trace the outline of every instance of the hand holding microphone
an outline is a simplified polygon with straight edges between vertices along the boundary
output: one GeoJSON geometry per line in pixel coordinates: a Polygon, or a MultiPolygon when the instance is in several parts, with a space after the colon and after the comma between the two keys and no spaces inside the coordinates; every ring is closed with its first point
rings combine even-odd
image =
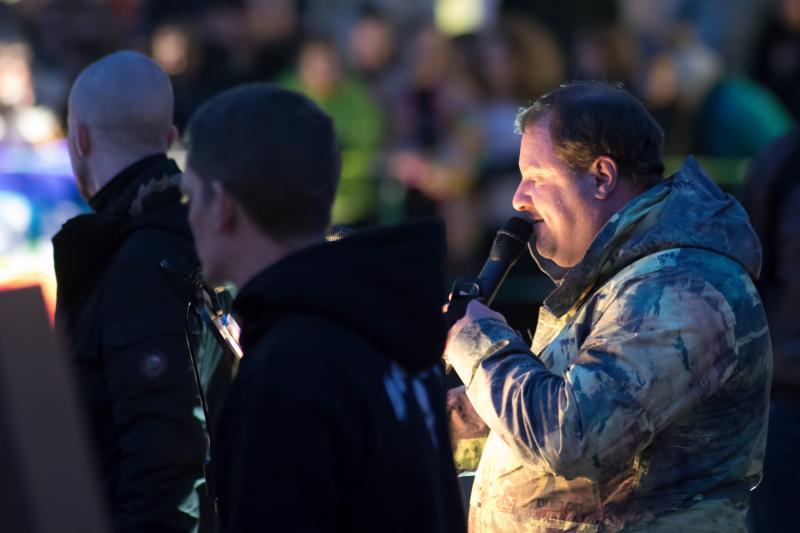
{"type": "Polygon", "coordinates": [[[450,327],[464,315],[470,301],[477,300],[488,306],[492,303],[503,281],[524,250],[532,233],[532,225],[525,219],[518,217],[511,217],[497,233],[492,245],[489,256],[477,277],[472,279],[460,279],[456,280],[450,295],[450,302],[444,316],[450,327]]]}

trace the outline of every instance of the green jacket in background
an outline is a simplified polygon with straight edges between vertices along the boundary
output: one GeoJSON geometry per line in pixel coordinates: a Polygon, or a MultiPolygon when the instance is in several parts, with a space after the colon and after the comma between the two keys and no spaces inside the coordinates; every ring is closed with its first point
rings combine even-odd
{"type": "Polygon", "coordinates": [[[309,92],[296,75],[291,74],[277,81],[281,86],[305,94],[321,107],[334,120],[334,126],[342,155],[342,169],[340,181],[332,212],[332,220],[334,224],[356,224],[374,219],[378,216],[378,181],[376,169],[384,131],[384,113],[366,86],[355,79],[346,78],[339,83],[332,93],[323,97],[309,92]]]}

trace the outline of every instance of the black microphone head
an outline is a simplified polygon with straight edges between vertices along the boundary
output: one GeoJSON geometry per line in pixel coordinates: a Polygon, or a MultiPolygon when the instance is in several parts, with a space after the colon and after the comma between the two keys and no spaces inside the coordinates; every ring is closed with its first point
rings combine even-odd
{"type": "Polygon", "coordinates": [[[495,259],[516,260],[523,250],[531,236],[533,229],[532,225],[528,220],[515,216],[509,219],[505,224],[497,233],[490,252],[490,258],[495,259]]]}
{"type": "Polygon", "coordinates": [[[521,217],[513,216],[506,222],[501,231],[509,232],[509,234],[523,243],[527,243],[533,231],[533,226],[529,221],[521,217]]]}
{"type": "Polygon", "coordinates": [[[477,278],[479,289],[480,297],[488,306],[492,302],[503,281],[510,270],[522,253],[533,231],[531,223],[520,217],[511,217],[497,233],[491,248],[489,256],[477,278]]]}

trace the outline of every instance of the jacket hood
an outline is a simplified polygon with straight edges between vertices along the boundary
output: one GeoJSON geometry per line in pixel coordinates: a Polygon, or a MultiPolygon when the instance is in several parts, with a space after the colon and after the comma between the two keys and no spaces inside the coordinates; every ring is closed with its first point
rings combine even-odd
{"type": "Polygon", "coordinates": [[[688,157],[678,172],[635,198],[607,222],[595,238],[581,263],[566,271],[559,272],[535,253],[535,248],[531,246],[534,258],[543,270],[557,280],[558,286],[543,303],[556,316],[562,315],[582,299],[592,287],[608,279],[636,260],[659,251],[674,248],[698,248],[724,255],[739,263],[753,279],[757,279],[761,266],[762,255],[760,243],[742,206],[730,195],[722,192],[701,168],[693,157],[688,157]]]}
{"type": "Polygon", "coordinates": [[[242,288],[233,306],[241,318],[243,331],[242,344],[246,346],[248,329],[259,336],[262,329],[281,315],[291,313],[316,314],[333,320],[368,340],[407,370],[414,372],[428,368],[440,359],[444,349],[446,330],[441,308],[445,300],[445,281],[442,267],[445,255],[444,225],[435,221],[420,221],[399,226],[361,231],[337,241],[320,243],[293,253],[255,276],[242,288]]]}

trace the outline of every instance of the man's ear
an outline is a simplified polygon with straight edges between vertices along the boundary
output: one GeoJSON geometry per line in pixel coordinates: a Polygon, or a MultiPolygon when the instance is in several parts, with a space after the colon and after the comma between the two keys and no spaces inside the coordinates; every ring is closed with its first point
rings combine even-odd
{"type": "Polygon", "coordinates": [[[178,137],[179,133],[176,126],[172,125],[166,134],[165,139],[166,147],[167,152],[178,137]]]}
{"type": "Polygon", "coordinates": [[[89,128],[87,124],[80,122],[77,124],[76,139],[76,148],[79,155],[85,159],[92,152],[92,143],[89,128]]]}
{"type": "Polygon", "coordinates": [[[611,157],[605,156],[600,156],[595,159],[590,168],[590,172],[594,176],[595,182],[595,198],[603,200],[608,199],[616,187],[619,177],[617,164],[611,157]]]}
{"type": "Polygon", "coordinates": [[[236,228],[238,215],[238,203],[223,187],[219,182],[216,181],[211,184],[214,192],[213,201],[213,210],[217,218],[217,225],[220,233],[230,233],[236,228]]]}

